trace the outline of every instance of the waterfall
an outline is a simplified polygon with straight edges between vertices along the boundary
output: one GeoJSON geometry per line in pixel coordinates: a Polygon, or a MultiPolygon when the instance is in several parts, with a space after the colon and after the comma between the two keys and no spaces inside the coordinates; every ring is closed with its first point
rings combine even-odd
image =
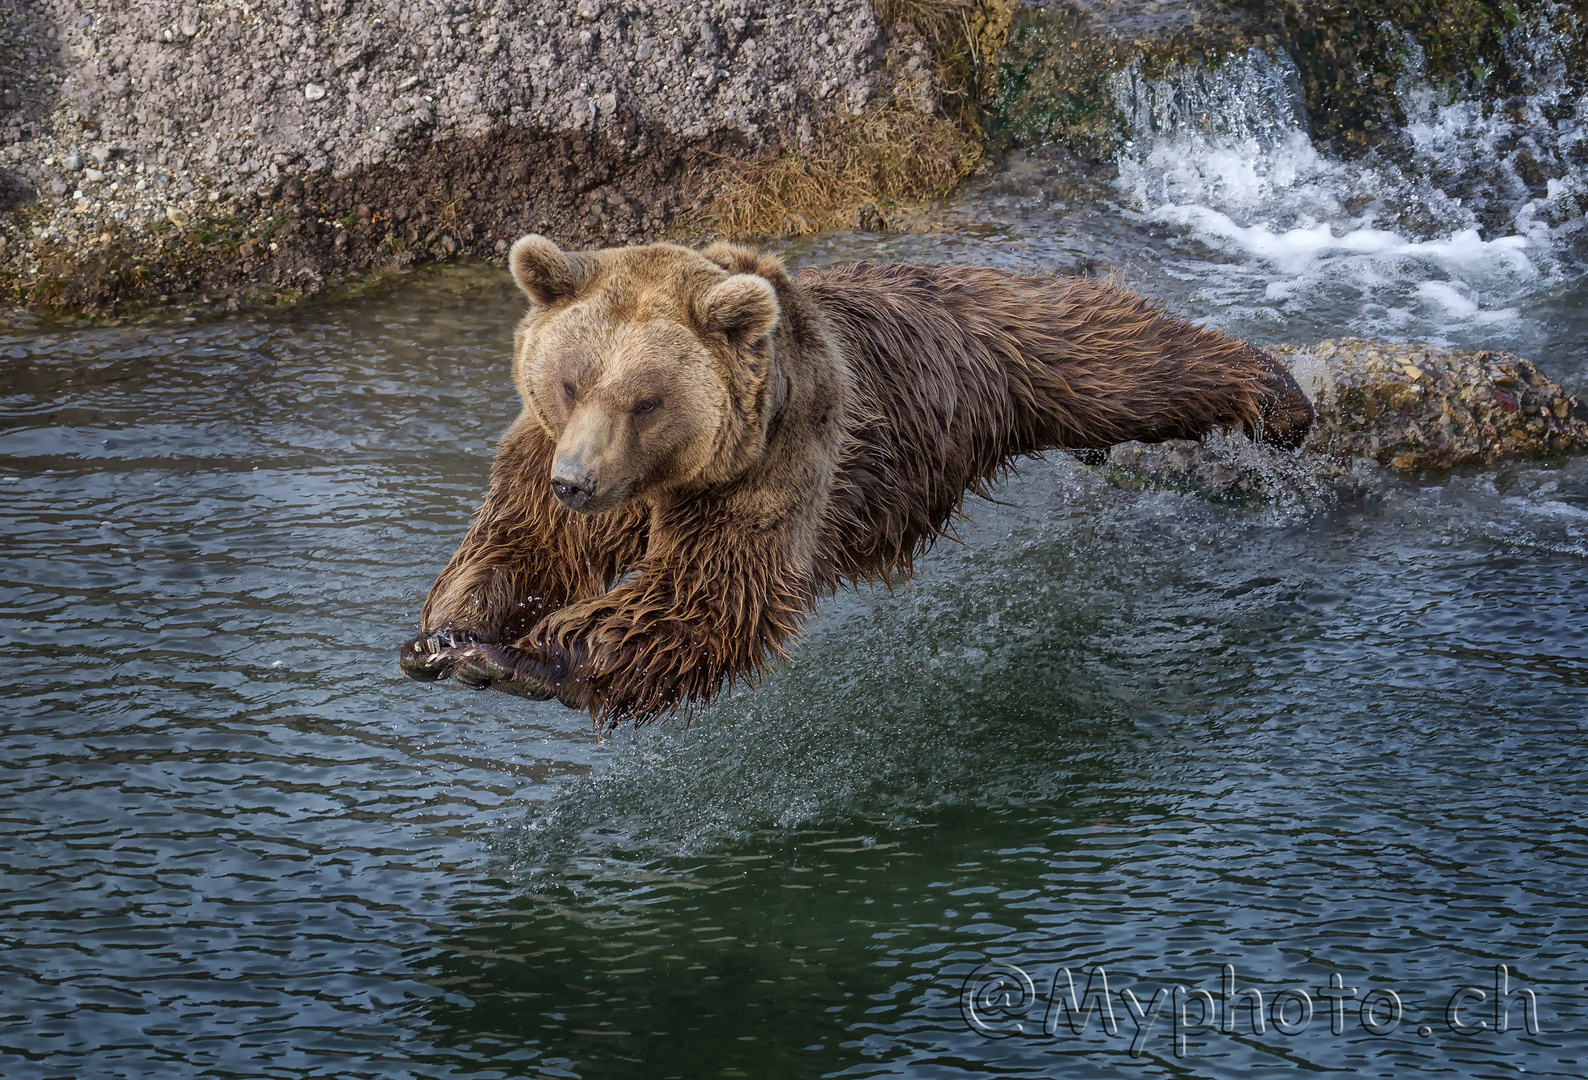
{"type": "Polygon", "coordinates": [[[1423,77],[1415,55],[1396,91],[1408,123],[1379,149],[1352,161],[1325,154],[1309,138],[1296,68],[1289,58],[1250,51],[1213,66],[1184,66],[1151,78],[1135,64],[1114,77],[1111,89],[1129,134],[1120,156],[1119,186],[1132,207],[1150,221],[1181,226],[1220,255],[1240,264],[1232,273],[1266,276],[1261,295],[1279,320],[1292,297],[1330,295],[1339,304],[1360,305],[1367,324],[1381,333],[1429,333],[1426,327],[1480,327],[1518,320],[1518,299],[1556,280],[1579,276],[1587,262],[1583,213],[1588,200],[1588,105],[1569,90],[1557,39],[1544,28],[1514,35],[1509,44],[1525,77],[1524,93],[1502,104],[1448,100],[1423,77]]]}

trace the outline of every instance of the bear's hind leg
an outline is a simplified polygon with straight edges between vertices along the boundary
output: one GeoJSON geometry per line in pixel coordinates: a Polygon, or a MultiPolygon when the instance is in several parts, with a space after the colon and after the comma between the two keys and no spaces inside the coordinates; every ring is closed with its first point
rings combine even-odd
{"type": "Polygon", "coordinates": [[[1011,362],[1012,397],[1034,449],[1102,450],[1126,441],[1159,442],[1171,439],[1198,439],[1214,430],[1239,427],[1256,440],[1291,449],[1303,443],[1313,420],[1313,408],[1285,367],[1258,349],[1225,334],[1170,315],[1133,292],[1106,282],[1062,279],[1051,287],[1061,292],[1050,301],[1052,314],[1021,335],[1019,355],[1011,362]]]}

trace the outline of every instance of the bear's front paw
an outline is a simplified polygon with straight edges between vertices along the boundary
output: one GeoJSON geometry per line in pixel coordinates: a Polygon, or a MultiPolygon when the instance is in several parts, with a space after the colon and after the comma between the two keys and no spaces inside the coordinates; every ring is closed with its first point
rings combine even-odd
{"type": "Polygon", "coordinates": [[[460,683],[477,690],[491,689],[536,700],[548,700],[558,695],[551,681],[555,673],[526,652],[509,646],[472,644],[452,650],[449,674],[460,683]]]}
{"type": "Polygon", "coordinates": [[[418,681],[437,681],[450,675],[457,659],[457,649],[473,643],[474,639],[468,635],[450,630],[432,630],[421,634],[403,647],[400,653],[400,668],[407,676],[418,681]]]}

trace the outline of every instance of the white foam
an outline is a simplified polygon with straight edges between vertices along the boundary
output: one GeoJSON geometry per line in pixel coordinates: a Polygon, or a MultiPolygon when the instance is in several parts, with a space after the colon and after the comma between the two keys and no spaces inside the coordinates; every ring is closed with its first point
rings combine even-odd
{"type": "Polygon", "coordinates": [[[1441,313],[1485,325],[1514,321],[1521,316],[1515,308],[1505,308],[1494,310],[1483,310],[1454,284],[1446,281],[1424,281],[1418,285],[1417,295],[1427,301],[1441,313]]]}
{"type": "Polygon", "coordinates": [[[1418,241],[1392,231],[1364,226],[1336,232],[1337,226],[1327,223],[1281,230],[1264,223],[1241,226],[1228,214],[1202,205],[1163,205],[1150,210],[1152,219],[1189,226],[1197,235],[1266,261],[1285,274],[1301,275],[1329,259],[1344,255],[1417,259],[1449,269],[1473,270],[1531,281],[1539,272],[1526,254],[1527,238],[1509,235],[1489,242],[1482,239],[1476,229],[1466,229],[1438,240],[1418,241]]]}
{"type": "Polygon", "coordinates": [[[1410,164],[1402,168],[1385,160],[1339,161],[1321,154],[1308,137],[1294,65],[1253,51],[1212,71],[1180,71],[1152,81],[1133,69],[1115,81],[1115,97],[1134,134],[1121,159],[1119,184],[1147,219],[1175,225],[1238,262],[1233,274],[1204,290],[1205,300],[1234,305],[1267,304],[1278,321],[1297,305],[1357,303],[1372,315],[1364,329],[1390,329],[1445,341],[1451,328],[1488,326],[1518,319],[1518,298],[1560,277],[1559,254],[1572,230],[1581,229],[1588,184],[1573,172],[1549,181],[1542,196],[1522,182],[1513,145],[1528,145],[1535,160],[1565,161],[1564,150],[1588,138],[1588,101],[1562,117],[1564,85],[1556,69],[1539,62],[1540,85],[1518,118],[1500,109],[1484,111],[1471,103],[1445,104],[1413,74],[1399,89],[1409,120],[1410,164]],[[1442,186],[1460,179],[1466,192],[1479,175],[1487,230],[1471,206],[1442,186]]]}

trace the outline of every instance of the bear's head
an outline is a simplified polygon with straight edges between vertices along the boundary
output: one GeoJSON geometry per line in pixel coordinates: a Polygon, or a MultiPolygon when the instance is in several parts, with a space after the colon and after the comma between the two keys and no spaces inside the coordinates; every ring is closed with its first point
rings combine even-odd
{"type": "Polygon", "coordinates": [[[725,483],[744,473],[763,453],[769,424],[786,389],[775,365],[779,339],[787,337],[777,290],[788,282],[778,261],[724,246],[703,252],[665,243],[570,254],[541,236],[528,235],[515,242],[509,257],[511,272],[533,305],[515,334],[514,379],[526,407],[557,444],[548,482],[565,505],[588,514],[609,510],[631,499],[725,483]]]}

